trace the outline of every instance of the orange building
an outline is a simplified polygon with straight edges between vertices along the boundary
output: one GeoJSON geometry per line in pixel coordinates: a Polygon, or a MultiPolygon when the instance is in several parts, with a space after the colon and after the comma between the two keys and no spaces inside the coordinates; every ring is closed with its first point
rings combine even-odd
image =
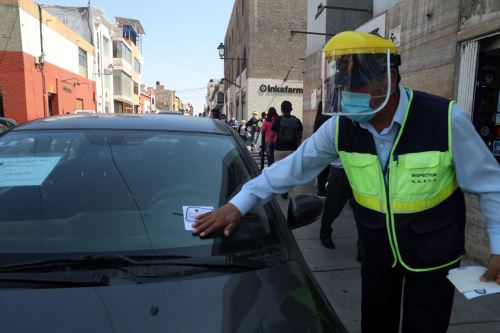
{"type": "Polygon", "coordinates": [[[19,123],[38,118],[61,114],[70,113],[77,109],[96,110],[95,93],[95,82],[88,78],[92,76],[94,47],[31,0],[0,0],[0,78],[0,116],[12,118],[19,123]]]}

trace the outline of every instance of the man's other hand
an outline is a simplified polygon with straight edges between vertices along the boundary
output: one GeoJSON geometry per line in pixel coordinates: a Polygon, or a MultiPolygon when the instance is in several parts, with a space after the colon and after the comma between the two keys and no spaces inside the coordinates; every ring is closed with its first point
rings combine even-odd
{"type": "Polygon", "coordinates": [[[487,270],[481,277],[481,281],[485,282],[490,281],[496,281],[496,283],[500,285],[500,255],[492,255],[487,266],[487,270]]]}

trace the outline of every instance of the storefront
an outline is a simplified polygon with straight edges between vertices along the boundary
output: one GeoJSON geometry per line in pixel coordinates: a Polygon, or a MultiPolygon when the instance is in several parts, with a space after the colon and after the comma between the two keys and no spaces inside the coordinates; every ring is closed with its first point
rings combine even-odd
{"type": "Polygon", "coordinates": [[[483,39],[479,41],[475,95],[472,119],[476,129],[496,158],[500,163],[500,60],[500,35],[483,39]]]}

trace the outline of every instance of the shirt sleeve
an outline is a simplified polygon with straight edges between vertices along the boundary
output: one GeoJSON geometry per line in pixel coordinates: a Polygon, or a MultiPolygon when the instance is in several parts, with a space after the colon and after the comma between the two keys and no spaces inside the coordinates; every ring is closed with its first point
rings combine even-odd
{"type": "Polygon", "coordinates": [[[237,207],[242,215],[246,214],[249,211],[255,206],[264,204],[272,198],[276,194],[288,192],[293,186],[306,183],[313,179],[332,161],[338,157],[335,145],[336,117],[332,117],[331,119],[323,124],[318,131],[302,143],[296,151],[284,159],[274,163],[271,167],[264,169],[260,175],[246,183],[238,194],[229,201],[237,207]]]}
{"type": "Polygon", "coordinates": [[[500,255],[500,166],[476,131],[468,116],[459,106],[455,104],[452,111],[452,143],[453,157],[457,181],[459,185],[464,192],[472,193],[478,195],[479,199],[481,212],[485,218],[490,240],[490,245],[491,253],[500,255]]]}

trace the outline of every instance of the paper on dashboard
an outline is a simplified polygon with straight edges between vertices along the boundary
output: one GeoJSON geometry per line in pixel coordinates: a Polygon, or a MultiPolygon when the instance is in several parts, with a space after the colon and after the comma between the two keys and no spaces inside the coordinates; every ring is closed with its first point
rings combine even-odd
{"type": "Polygon", "coordinates": [[[29,157],[7,158],[0,158],[0,187],[40,186],[42,184],[55,167],[61,158],[59,155],[55,157],[29,157]]]}

